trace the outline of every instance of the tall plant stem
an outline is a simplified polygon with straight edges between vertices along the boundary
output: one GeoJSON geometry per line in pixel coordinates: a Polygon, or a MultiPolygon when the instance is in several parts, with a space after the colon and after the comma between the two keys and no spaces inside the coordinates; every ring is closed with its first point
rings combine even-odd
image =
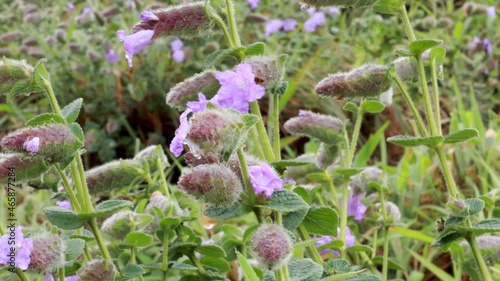
{"type": "Polygon", "coordinates": [[[436,118],[435,118],[433,110],[430,96],[428,88],[426,75],[425,72],[424,66],[421,53],[420,54],[416,56],[416,57],[418,68],[419,75],[419,79],[421,84],[422,92],[424,99],[425,106],[426,110],[427,119],[430,129],[431,136],[438,135],[438,132],[436,124],[436,118]]]}
{"type": "Polygon", "coordinates": [[[240,165],[241,172],[245,189],[246,192],[248,197],[250,207],[254,205],[256,200],[255,193],[253,189],[250,181],[250,177],[248,169],[248,166],[245,159],[244,153],[242,148],[240,147],[237,151],[237,153],[240,165]]]}
{"type": "Polygon", "coordinates": [[[436,60],[431,58],[431,77],[433,89],[433,105],[435,112],[435,122],[437,129],[437,134],[442,135],[441,123],[440,112],[439,90],[438,84],[437,73],[437,69],[436,60]]]}
{"type": "Polygon", "coordinates": [[[90,225],[95,238],[103,256],[106,260],[112,261],[111,257],[101,235],[96,222],[95,218],[91,218],[89,222],[90,225]]]}
{"type": "Polygon", "coordinates": [[[384,237],[383,256],[382,275],[382,280],[389,280],[387,279],[388,275],[388,255],[389,245],[388,232],[389,234],[388,228],[386,225],[384,228],[384,237]]]}
{"type": "Polygon", "coordinates": [[[274,153],[275,161],[279,161],[281,158],[280,137],[279,115],[279,95],[275,93],[276,94],[272,94],[273,104],[273,112],[272,110],[273,117],[273,149],[274,153]]]}
{"type": "Polygon", "coordinates": [[[342,190],[342,202],[340,218],[340,239],[343,243],[343,245],[340,250],[341,258],[346,258],[346,240],[347,218],[347,205],[349,193],[348,184],[348,178],[344,178],[342,190]]]}
{"type": "MultiPolygon", "coordinates": [[[[480,251],[476,241],[475,239],[475,235],[472,234],[474,233],[469,233],[469,234],[465,236],[465,238],[470,246],[471,249],[479,268],[479,271],[483,281],[493,281],[486,264],[480,251]]],[[[467,220],[467,224],[470,228],[472,226],[469,220],[467,220]]]]}
{"type": "Polygon", "coordinates": [[[458,190],[447,161],[446,158],[443,148],[440,144],[435,150],[438,155],[441,166],[445,179],[447,188],[451,198],[457,198],[458,196],[458,190]]]}
{"type": "MultiPolygon", "coordinates": [[[[305,247],[309,255],[313,260],[314,261],[319,264],[323,264],[323,261],[321,257],[316,248],[312,245],[309,245],[305,247]]],[[[303,242],[304,241],[308,241],[311,239],[304,225],[300,224],[297,230],[303,242]]]]}
{"type": "Polygon", "coordinates": [[[170,194],[165,176],[164,172],[164,168],[159,157],[158,157],[156,162],[159,173],[161,185],[161,187],[165,195],[166,196],[170,196],[170,194]]]}
{"type": "Polygon", "coordinates": [[[59,165],[59,163],[58,162],[55,166],[56,169],[63,182],[63,186],[65,191],[68,195],[73,208],[78,212],[78,213],[82,211],[81,207],[77,198],[72,188],[66,175],[59,165]]]}
{"type": "Polygon", "coordinates": [[[229,30],[232,36],[232,41],[234,42],[235,46],[240,46],[241,42],[237,28],[236,22],[234,14],[234,8],[233,1],[231,0],[225,0],[227,9],[227,13],[229,24],[229,30]]]}
{"type": "Polygon", "coordinates": [[[257,101],[255,101],[250,103],[250,106],[251,112],[259,117],[259,119],[256,125],[258,134],[259,136],[259,140],[262,144],[262,145],[264,152],[265,157],[267,161],[271,162],[275,161],[275,157],[273,153],[271,145],[267,136],[267,133],[264,124],[262,120],[262,117],[259,106],[257,101]]]}

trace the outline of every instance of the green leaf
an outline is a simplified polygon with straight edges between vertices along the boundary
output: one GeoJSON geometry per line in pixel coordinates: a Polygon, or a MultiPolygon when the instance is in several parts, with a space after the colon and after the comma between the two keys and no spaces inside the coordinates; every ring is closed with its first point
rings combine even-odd
{"type": "Polygon", "coordinates": [[[297,211],[303,209],[307,209],[309,206],[300,196],[293,192],[288,190],[278,190],[273,193],[271,198],[263,205],[260,206],[265,207],[275,211],[286,212],[292,212],[297,211]]]}
{"type": "Polygon", "coordinates": [[[85,245],[85,240],[77,238],[75,239],[70,239],[65,241],[65,261],[70,261],[77,258],[83,252],[85,245]]]}
{"type": "Polygon", "coordinates": [[[258,281],[260,280],[254,270],[249,263],[245,256],[243,256],[240,252],[236,251],[236,253],[238,260],[239,264],[241,267],[243,271],[244,277],[245,275],[246,280],[251,281],[258,281]]]}
{"type": "Polygon", "coordinates": [[[256,42],[246,46],[245,55],[248,56],[264,55],[266,49],[266,45],[262,42],[256,42]]]}
{"type": "Polygon", "coordinates": [[[84,218],[85,219],[89,218],[100,217],[115,213],[120,210],[124,208],[133,208],[134,206],[132,202],[131,201],[121,200],[108,200],[101,203],[96,206],[93,213],[83,213],[79,215],[80,218],[84,218]]]}
{"type": "Polygon", "coordinates": [[[335,175],[341,175],[347,178],[348,178],[357,174],[358,174],[364,170],[361,168],[351,168],[349,169],[336,169],[334,172],[335,175]]]}
{"type": "Polygon", "coordinates": [[[349,111],[355,113],[358,111],[358,107],[355,103],[351,102],[347,102],[343,107],[343,110],[349,111]]]}
{"type": "Polygon", "coordinates": [[[215,257],[217,258],[222,257],[226,257],[226,253],[225,253],[224,249],[219,246],[215,245],[200,245],[194,250],[205,256],[215,257]]]}
{"type": "Polygon", "coordinates": [[[430,59],[435,61],[436,66],[438,66],[444,64],[446,55],[446,49],[445,49],[442,47],[436,47],[432,49],[430,53],[430,59]]]}
{"type": "Polygon", "coordinates": [[[229,263],[225,259],[220,257],[202,256],[203,257],[199,260],[203,265],[211,267],[216,269],[220,272],[228,272],[231,268],[229,263]]]}
{"type": "Polygon", "coordinates": [[[453,231],[440,236],[430,245],[433,246],[438,246],[442,248],[445,250],[447,249],[449,245],[459,239],[463,238],[463,234],[462,233],[453,231]]]}
{"type": "Polygon", "coordinates": [[[150,235],[142,232],[131,232],[126,235],[125,240],[128,245],[135,247],[146,247],[152,244],[154,238],[150,235]]]}
{"type": "Polygon", "coordinates": [[[425,243],[432,243],[434,240],[434,238],[430,236],[423,234],[422,232],[409,229],[397,226],[394,226],[389,229],[390,233],[391,232],[397,233],[406,237],[414,239],[419,240],[425,243]]]}
{"type": "Polygon", "coordinates": [[[365,100],[361,105],[361,110],[363,110],[363,112],[372,113],[378,113],[383,111],[385,107],[386,106],[382,103],[378,101],[372,100],[365,100]]]}
{"type": "Polygon", "coordinates": [[[272,88],[271,91],[272,94],[283,95],[286,91],[289,85],[289,82],[287,81],[280,81],[279,84],[272,88]]]}
{"type": "Polygon", "coordinates": [[[409,50],[405,49],[399,49],[395,51],[397,55],[401,56],[402,57],[412,57],[414,56],[409,50]]]}
{"type": "Polygon", "coordinates": [[[406,147],[414,147],[418,146],[423,145],[430,147],[434,147],[444,141],[444,139],[442,136],[420,137],[397,135],[399,136],[394,136],[387,139],[387,141],[399,146],[406,147]]]}
{"type": "Polygon", "coordinates": [[[188,264],[176,261],[171,261],[170,264],[169,269],[187,270],[194,271],[198,271],[198,269],[197,267],[190,264],[188,264]]]}
{"type": "Polygon", "coordinates": [[[165,217],[167,218],[163,218],[160,222],[160,227],[165,231],[170,231],[176,229],[181,223],[181,219],[176,217],[165,217]]]}
{"type": "Polygon", "coordinates": [[[66,119],[67,123],[71,123],[77,120],[82,104],[83,100],[82,98],[78,98],[66,106],[61,110],[62,116],[66,119]]]}
{"type": "Polygon", "coordinates": [[[465,141],[471,138],[474,138],[479,137],[479,131],[476,129],[472,129],[468,128],[470,129],[465,129],[454,132],[450,134],[444,139],[444,143],[457,143],[465,141]]]}
{"type": "Polygon", "coordinates": [[[211,205],[206,209],[205,208],[204,214],[210,218],[212,219],[219,220],[223,220],[233,218],[249,213],[252,210],[248,207],[240,203],[237,203],[229,207],[218,207],[211,205]]]}
{"type": "MultiPolygon", "coordinates": [[[[368,274],[364,274],[366,275],[359,275],[347,278],[348,279],[339,279],[337,280],[354,281],[378,281],[382,280],[378,277],[374,275],[368,274]]],[[[347,272],[346,274],[348,274],[347,272]]]]}
{"type": "Polygon", "coordinates": [[[84,135],[83,130],[79,124],[74,122],[68,125],[69,126],[71,131],[75,136],[77,139],[77,141],[75,141],[74,148],[76,150],[82,147],[84,143],[84,135]]]}
{"type": "Polygon", "coordinates": [[[283,226],[288,230],[294,232],[299,225],[300,225],[307,214],[308,213],[308,209],[301,209],[296,211],[287,213],[283,215],[283,226]]]}
{"type": "Polygon", "coordinates": [[[294,159],[290,160],[284,160],[276,161],[269,164],[274,168],[279,171],[283,171],[287,167],[304,166],[303,165],[311,164],[312,162],[305,159],[294,159]]]}
{"type": "Polygon", "coordinates": [[[243,114],[241,117],[244,124],[244,128],[247,129],[243,131],[245,131],[250,129],[258,122],[259,118],[257,115],[251,114],[243,114]]]}
{"type": "Polygon", "coordinates": [[[412,54],[416,55],[421,54],[427,50],[435,47],[438,46],[444,42],[442,40],[428,39],[420,39],[422,40],[417,40],[409,44],[409,50],[412,54]]]}
{"type": "Polygon", "coordinates": [[[60,124],[65,124],[65,123],[64,119],[60,116],[56,114],[52,113],[42,113],[42,114],[35,116],[26,122],[25,125],[30,127],[35,126],[57,123],[60,124]]]}
{"type": "Polygon", "coordinates": [[[308,232],[312,234],[321,235],[337,236],[337,230],[339,219],[337,211],[330,207],[311,207],[303,221],[303,223],[308,232]]]}
{"type": "Polygon", "coordinates": [[[500,232],[500,219],[498,218],[494,218],[492,219],[486,219],[476,224],[471,227],[456,227],[456,229],[463,231],[468,231],[473,233],[478,236],[483,234],[490,233],[500,232]]]}
{"type": "MultiPolygon", "coordinates": [[[[388,258],[388,268],[395,270],[400,270],[404,271],[405,269],[404,267],[400,265],[392,259],[388,258]]],[[[371,259],[374,264],[382,265],[383,263],[383,257],[381,256],[377,256],[371,259]]]]}
{"type": "Polygon", "coordinates": [[[62,229],[68,229],[66,230],[81,228],[87,220],[81,220],[78,216],[78,214],[74,212],[61,207],[51,206],[52,207],[47,207],[43,209],[45,215],[50,222],[58,227],[62,229]]]}
{"type": "MultiPolygon", "coordinates": [[[[453,213],[453,216],[463,217],[467,217],[472,216],[479,213],[484,209],[485,203],[481,199],[475,198],[470,198],[463,201],[464,205],[464,208],[460,209],[456,208],[450,208],[453,213]]],[[[455,203],[450,203],[453,204],[455,203]]]]}
{"type": "Polygon", "coordinates": [[[355,167],[361,167],[366,166],[376,148],[384,136],[384,133],[390,122],[386,121],[381,127],[379,127],[375,133],[370,135],[367,142],[366,143],[359,151],[355,159],[355,167]]]}
{"type": "Polygon", "coordinates": [[[138,265],[134,264],[127,264],[121,271],[121,278],[117,278],[116,280],[119,281],[123,281],[132,279],[140,276],[146,273],[144,269],[138,265]]]}
{"type": "Polygon", "coordinates": [[[349,260],[343,259],[335,259],[333,260],[328,260],[324,265],[324,271],[329,275],[341,273],[346,273],[351,271],[350,264],[349,260]]]}
{"type": "Polygon", "coordinates": [[[446,227],[451,226],[464,222],[466,219],[466,217],[460,216],[451,216],[447,218],[444,225],[446,227]]]}
{"type": "Polygon", "coordinates": [[[369,256],[373,251],[373,250],[370,246],[364,245],[356,245],[354,246],[348,247],[345,249],[349,252],[364,252],[368,254],[369,256]]]}
{"type": "Polygon", "coordinates": [[[238,46],[240,47],[235,47],[224,49],[219,50],[214,52],[209,55],[205,61],[205,64],[206,68],[210,68],[210,67],[218,65],[225,57],[234,55],[236,53],[241,51],[245,52],[246,48],[242,46],[238,46]]]}
{"type": "Polygon", "coordinates": [[[34,70],[34,74],[33,75],[35,83],[37,86],[43,89],[45,89],[45,81],[50,84],[50,75],[43,63],[38,63],[34,70]]]}
{"type": "Polygon", "coordinates": [[[86,229],[83,229],[81,234],[74,234],[69,237],[72,239],[82,239],[86,241],[87,242],[94,240],[95,240],[93,233],[86,229]]]}
{"type": "Polygon", "coordinates": [[[398,14],[400,11],[401,6],[403,5],[402,0],[379,0],[372,6],[373,10],[378,13],[391,14],[398,14]]]}
{"type": "Polygon", "coordinates": [[[294,259],[288,263],[288,266],[290,281],[316,281],[320,279],[322,275],[323,271],[323,267],[310,259],[294,259]]]}
{"type": "Polygon", "coordinates": [[[306,175],[306,178],[314,181],[321,182],[327,182],[331,180],[328,175],[323,172],[319,172],[315,173],[310,173],[306,175]]]}
{"type": "Polygon", "coordinates": [[[439,267],[433,264],[433,263],[430,259],[423,257],[409,249],[406,249],[411,255],[425,267],[431,271],[440,280],[445,281],[453,281],[456,279],[450,275],[439,267]]]}

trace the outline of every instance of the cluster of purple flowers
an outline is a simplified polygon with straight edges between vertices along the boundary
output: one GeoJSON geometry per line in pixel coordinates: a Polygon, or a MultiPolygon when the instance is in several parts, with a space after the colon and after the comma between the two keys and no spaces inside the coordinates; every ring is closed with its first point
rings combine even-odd
{"type": "MultiPolygon", "coordinates": [[[[297,25],[297,20],[290,18],[288,18],[283,20],[279,19],[272,19],[267,22],[265,26],[265,36],[268,37],[277,32],[281,30],[286,32],[290,32],[296,29],[297,25]]],[[[318,27],[324,25],[326,22],[326,14],[322,11],[317,11],[314,7],[307,10],[310,16],[304,23],[303,26],[305,32],[310,33],[314,32],[318,27]]],[[[340,14],[340,7],[332,6],[327,8],[327,13],[331,16],[336,16],[340,14]]]]}
{"type": "Polygon", "coordinates": [[[493,46],[489,39],[487,38],[480,39],[479,37],[474,37],[472,41],[468,44],[469,49],[476,50],[481,49],[485,51],[487,55],[491,55],[493,52],[493,46]]]}
{"type": "Polygon", "coordinates": [[[185,57],[185,52],[184,54],[183,47],[184,45],[182,41],[178,38],[177,38],[171,42],[170,45],[172,52],[172,57],[174,60],[175,61],[180,63],[184,61],[185,57]]]}
{"type": "MultiPolygon", "coordinates": [[[[247,113],[249,109],[249,103],[257,100],[263,97],[265,93],[264,87],[255,83],[255,75],[253,74],[251,65],[243,63],[238,65],[235,72],[229,70],[222,72],[217,72],[216,77],[221,85],[216,95],[209,101],[215,105],[222,108],[231,108],[235,109],[241,113],[247,113]]],[[[208,102],[203,93],[199,93],[198,97],[200,101],[187,103],[187,109],[180,115],[180,127],[175,131],[175,136],[170,145],[170,149],[177,158],[183,152],[183,145],[189,131],[188,114],[195,113],[203,110],[208,102]]]]}
{"type": "Polygon", "coordinates": [[[278,19],[272,19],[267,22],[265,26],[265,36],[268,37],[277,32],[281,30],[285,31],[286,32],[290,32],[296,29],[297,24],[297,20],[290,18],[288,18],[284,20],[278,19]]]}
{"type": "MultiPolygon", "coordinates": [[[[361,198],[365,197],[364,196],[364,192],[360,194],[356,195],[350,195],[348,199],[347,206],[347,212],[348,216],[354,216],[355,221],[362,221],[365,214],[368,208],[360,202],[361,198]]],[[[339,203],[341,208],[343,203],[341,199],[339,203]]]]}
{"type": "Polygon", "coordinates": [[[15,266],[23,270],[27,269],[30,263],[30,256],[33,246],[33,241],[28,238],[24,238],[22,231],[22,227],[18,226],[20,227],[15,227],[14,235],[14,239],[15,243],[13,245],[11,235],[7,234],[3,235],[0,239],[0,251],[3,255],[0,255],[0,264],[9,265],[11,261],[11,257],[8,256],[7,253],[12,253],[11,248],[15,248],[15,266]]]}

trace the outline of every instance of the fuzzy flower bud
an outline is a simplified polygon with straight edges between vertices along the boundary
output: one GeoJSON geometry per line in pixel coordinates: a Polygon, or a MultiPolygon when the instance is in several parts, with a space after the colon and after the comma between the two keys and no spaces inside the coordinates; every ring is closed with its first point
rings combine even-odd
{"type": "Polygon", "coordinates": [[[43,158],[39,157],[34,157],[20,153],[12,153],[6,154],[0,153],[0,183],[7,183],[9,178],[9,174],[15,173],[16,181],[19,182],[30,179],[35,178],[39,176],[48,170],[50,166],[46,164],[43,158]]]}
{"type": "Polygon", "coordinates": [[[138,162],[134,160],[116,160],[94,168],[85,172],[85,176],[89,191],[93,196],[101,193],[110,192],[130,185],[141,177],[140,166],[138,162]]]}
{"type": "Polygon", "coordinates": [[[382,171],[380,168],[373,166],[365,168],[361,173],[360,173],[350,178],[349,182],[349,186],[355,195],[356,194],[364,193],[369,182],[372,181],[378,181],[381,175],[382,175],[382,171]]]}
{"type": "Polygon", "coordinates": [[[24,128],[16,131],[4,137],[0,143],[0,146],[5,150],[11,152],[31,152],[44,157],[51,163],[63,163],[72,158],[75,151],[76,138],[73,134],[68,126],[60,124],[50,124],[41,126],[24,128]]]}
{"type": "MultiPolygon", "coordinates": [[[[398,206],[392,202],[388,201],[385,204],[385,208],[387,213],[388,219],[391,221],[399,221],[401,218],[401,214],[398,206]]],[[[374,207],[381,208],[381,204],[379,203],[378,203],[374,205],[376,206],[374,207]]],[[[380,216],[379,220],[383,220],[383,216],[380,216]]]]}
{"type": "Polygon", "coordinates": [[[128,233],[132,231],[137,223],[136,221],[138,214],[132,211],[129,210],[125,211],[121,211],[112,215],[104,221],[101,227],[102,232],[106,233],[114,238],[119,240],[123,240],[128,233]]]}
{"type": "Polygon", "coordinates": [[[174,36],[188,38],[209,35],[214,33],[213,28],[215,24],[214,20],[205,14],[205,2],[202,1],[184,5],[172,6],[168,8],[151,11],[146,11],[141,14],[141,21],[132,28],[134,33],[145,30],[150,30],[154,31],[152,39],[164,36],[174,36]]]}
{"type": "Polygon", "coordinates": [[[48,233],[41,233],[29,238],[33,241],[33,248],[30,257],[31,263],[30,261],[29,269],[31,269],[41,273],[44,272],[54,272],[58,269],[64,266],[64,260],[65,246],[63,240],[58,236],[48,233]]]}
{"type": "Polygon", "coordinates": [[[148,164],[151,172],[154,172],[158,170],[157,160],[159,159],[163,167],[168,167],[169,163],[167,158],[161,146],[159,145],[151,145],[138,152],[133,159],[139,161],[146,161],[148,164]]]}
{"type": "Polygon", "coordinates": [[[106,260],[92,260],[81,267],[77,272],[78,278],[79,276],[79,281],[92,281],[109,280],[113,280],[116,271],[112,261],[106,260]]]}
{"type": "Polygon", "coordinates": [[[377,1],[378,0],[301,0],[298,2],[301,2],[309,6],[319,7],[324,6],[349,6],[358,7],[367,6],[371,5],[377,1]]]}
{"type": "Polygon", "coordinates": [[[187,136],[186,141],[192,151],[201,151],[205,154],[209,153],[213,153],[220,156],[223,155],[230,155],[238,145],[241,137],[241,132],[239,129],[243,124],[241,116],[232,110],[226,109],[207,109],[203,111],[195,113],[191,119],[189,120],[190,126],[187,136]]]}
{"type": "Polygon", "coordinates": [[[223,206],[229,206],[235,203],[239,198],[242,191],[242,186],[236,174],[226,166],[219,164],[211,164],[194,167],[192,171],[183,175],[180,179],[178,184],[180,189],[199,200],[216,205],[223,206]]]}
{"type": "Polygon", "coordinates": [[[185,110],[187,107],[187,102],[192,101],[198,100],[198,94],[201,92],[209,99],[216,95],[217,92],[221,86],[217,79],[216,80],[215,72],[211,70],[206,70],[187,79],[177,84],[171,89],[167,95],[166,102],[167,104],[180,110],[185,110]]]}
{"type": "Polygon", "coordinates": [[[316,155],[315,163],[318,168],[323,170],[327,168],[329,166],[333,164],[338,154],[338,150],[336,145],[328,145],[324,143],[321,143],[316,155]]]}
{"type": "Polygon", "coordinates": [[[260,265],[269,270],[274,270],[280,267],[289,260],[293,251],[293,246],[292,239],[284,228],[275,224],[263,224],[254,232],[250,240],[251,244],[250,249],[254,258],[258,261],[260,265]]]}
{"type": "Polygon", "coordinates": [[[253,56],[247,58],[244,62],[251,65],[252,72],[255,76],[254,80],[257,82],[255,83],[262,86],[266,89],[271,90],[277,86],[279,86],[283,78],[284,72],[284,65],[280,62],[280,58],[271,56],[253,56]]]}
{"type": "Polygon", "coordinates": [[[385,77],[389,68],[385,66],[370,64],[366,64],[361,67],[354,69],[347,73],[339,73],[328,76],[318,83],[315,88],[316,93],[322,96],[328,97],[332,97],[336,96],[350,98],[376,96],[388,90],[390,86],[390,81],[385,77]]]}
{"type": "Polygon", "coordinates": [[[188,151],[184,156],[184,160],[188,166],[193,167],[195,167],[201,165],[219,163],[219,157],[216,155],[212,153],[204,154],[199,153],[195,151],[188,151]]]}
{"type": "Polygon", "coordinates": [[[34,82],[32,78],[34,70],[32,66],[27,64],[26,60],[14,60],[3,57],[0,61],[0,95],[9,94],[9,97],[13,97],[22,94],[31,94],[29,93],[40,91],[40,89],[34,82]]]}
{"type": "Polygon", "coordinates": [[[285,130],[294,135],[305,136],[316,139],[327,144],[334,144],[339,140],[338,134],[340,134],[342,130],[342,121],[334,117],[315,113],[308,111],[301,110],[298,117],[290,118],[284,125],[285,130]]]}

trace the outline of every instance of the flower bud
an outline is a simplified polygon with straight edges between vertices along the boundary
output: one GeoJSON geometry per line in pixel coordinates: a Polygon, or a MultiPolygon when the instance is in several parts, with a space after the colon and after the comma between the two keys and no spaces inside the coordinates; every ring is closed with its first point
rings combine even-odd
{"type": "Polygon", "coordinates": [[[415,58],[411,57],[403,57],[394,61],[393,63],[395,70],[396,75],[403,81],[407,81],[412,82],[416,81],[418,78],[418,68],[417,63],[415,58]]]}
{"type": "MultiPolygon", "coordinates": [[[[398,206],[392,202],[388,201],[386,202],[385,203],[385,207],[389,221],[393,222],[400,221],[401,217],[401,214],[398,206]]],[[[381,208],[381,204],[379,203],[378,203],[374,205],[376,206],[374,207],[381,208]]],[[[381,220],[383,219],[383,216],[382,216],[378,219],[381,220]]]]}
{"type": "Polygon", "coordinates": [[[20,129],[6,136],[1,140],[0,145],[4,150],[11,152],[30,152],[43,157],[50,163],[65,163],[62,165],[69,163],[78,147],[74,147],[77,145],[77,140],[69,127],[61,124],[52,124],[48,125],[45,125],[20,129]]]}
{"type": "Polygon", "coordinates": [[[166,103],[171,106],[175,107],[181,111],[185,110],[187,107],[187,102],[192,101],[198,101],[198,93],[202,92],[209,100],[215,95],[221,86],[217,79],[216,80],[215,71],[211,70],[207,70],[197,74],[177,84],[172,88],[170,90],[166,98],[166,103]]]}
{"type": "Polygon", "coordinates": [[[49,233],[41,233],[29,238],[33,241],[33,246],[30,257],[30,264],[28,268],[36,271],[40,273],[45,272],[54,272],[58,269],[64,266],[64,259],[65,247],[64,243],[60,237],[49,233]]]}
{"type": "Polygon", "coordinates": [[[9,94],[9,97],[13,97],[20,94],[28,94],[41,90],[35,84],[32,78],[34,70],[32,66],[27,64],[26,60],[16,60],[8,59],[4,57],[0,62],[0,95],[5,94],[9,94]]]}
{"type": "Polygon", "coordinates": [[[214,153],[202,154],[195,151],[188,151],[184,156],[184,160],[188,166],[193,167],[195,167],[201,165],[219,163],[219,157],[215,154],[214,153]]]}
{"type": "Polygon", "coordinates": [[[172,6],[168,8],[151,11],[146,11],[141,14],[141,21],[133,27],[133,34],[142,30],[153,30],[154,32],[152,39],[164,36],[174,36],[186,38],[209,35],[214,33],[213,28],[215,25],[215,21],[209,16],[205,15],[205,2],[202,1],[184,5],[172,6]]]}
{"type": "Polygon", "coordinates": [[[0,183],[7,183],[9,178],[9,174],[15,173],[15,177],[17,182],[19,182],[30,179],[35,178],[39,176],[48,170],[50,166],[46,164],[43,158],[39,157],[34,157],[30,156],[20,153],[12,153],[6,154],[0,153],[0,183]]]}
{"type": "Polygon", "coordinates": [[[109,280],[113,280],[116,271],[112,261],[108,260],[93,260],[84,264],[82,267],[78,269],[77,274],[79,278],[79,281],[92,281],[109,280]]]}
{"type": "Polygon", "coordinates": [[[251,241],[251,245],[250,249],[254,258],[265,268],[269,270],[276,270],[289,260],[293,251],[293,246],[292,239],[284,228],[275,224],[263,224],[254,232],[250,240],[251,241]]]}
{"type": "Polygon", "coordinates": [[[203,202],[210,203],[219,206],[229,206],[235,203],[239,198],[242,191],[242,186],[236,174],[226,166],[219,164],[211,164],[194,167],[192,171],[183,175],[179,181],[179,188],[188,194],[203,202]]]}
{"type": "Polygon", "coordinates": [[[220,157],[225,155],[229,156],[237,147],[242,136],[240,129],[243,125],[243,123],[239,114],[232,110],[226,109],[205,109],[205,110],[195,113],[189,121],[190,127],[187,135],[186,142],[191,149],[191,151],[200,151],[205,154],[214,153],[220,157]]]}
{"type": "Polygon", "coordinates": [[[366,191],[367,184],[371,181],[378,181],[382,173],[382,171],[379,167],[371,166],[373,167],[368,167],[366,168],[360,173],[350,178],[349,183],[349,187],[350,187],[354,194],[358,194],[363,193],[366,191]]]}
{"type": "Polygon", "coordinates": [[[284,72],[284,65],[281,63],[280,58],[271,56],[253,56],[248,58],[243,62],[250,64],[253,72],[255,76],[255,80],[256,84],[262,85],[266,89],[270,90],[280,85],[283,78],[284,72]]]}
{"type": "Polygon", "coordinates": [[[264,23],[268,21],[269,20],[266,16],[259,14],[252,13],[247,16],[246,15],[245,22],[250,23],[264,23]]]}
{"type": "Polygon", "coordinates": [[[28,37],[26,38],[22,41],[22,45],[32,47],[30,46],[34,46],[38,45],[38,40],[36,38],[32,37],[28,37]]]}
{"type": "Polygon", "coordinates": [[[167,158],[161,146],[162,145],[151,145],[138,152],[133,159],[139,161],[147,161],[149,166],[150,172],[156,172],[158,169],[157,160],[160,159],[160,161],[163,167],[168,167],[169,163],[167,158]]]}
{"type": "Polygon", "coordinates": [[[349,6],[358,7],[367,6],[371,5],[377,1],[378,0],[325,0],[302,0],[298,1],[301,2],[310,6],[318,7],[325,6],[349,6]]]}
{"type": "Polygon", "coordinates": [[[290,118],[284,125],[285,130],[294,135],[305,136],[316,139],[327,144],[334,144],[339,140],[338,134],[342,133],[342,127],[343,125],[341,120],[334,117],[315,113],[308,111],[301,110],[298,117],[290,118]]]}
{"type": "Polygon", "coordinates": [[[316,161],[315,163],[318,168],[323,170],[327,168],[329,166],[333,164],[338,154],[338,149],[336,145],[328,145],[324,143],[321,143],[319,148],[316,154],[316,161]]]}
{"type": "Polygon", "coordinates": [[[119,240],[123,240],[127,234],[131,232],[135,227],[138,214],[132,211],[128,210],[126,211],[122,211],[115,213],[104,221],[101,227],[101,231],[108,234],[114,238],[119,240]]]}
{"type": "Polygon", "coordinates": [[[114,190],[117,190],[123,187],[131,185],[141,177],[141,168],[139,164],[136,160],[116,160],[94,168],[85,172],[85,176],[89,191],[93,196],[102,193],[108,193],[114,190]]]}
{"type": "Polygon", "coordinates": [[[328,97],[332,97],[336,96],[350,98],[376,96],[388,90],[390,86],[390,81],[385,77],[389,68],[385,66],[370,64],[366,64],[361,67],[354,69],[347,73],[339,73],[328,76],[318,83],[315,88],[316,93],[322,96],[328,97]]]}
{"type": "Polygon", "coordinates": [[[103,17],[107,19],[112,18],[114,16],[119,14],[120,12],[119,8],[115,6],[111,6],[103,10],[101,14],[102,16],[103,17]]]}
{"type": "Polygon", "coordinates": [[[23,33],[19,31],[11,31],[13,32],[6,33],[1,36],[0,37],[0,41],[4,42],[8,42],[19,41],[23,38],[23,33]]]}

